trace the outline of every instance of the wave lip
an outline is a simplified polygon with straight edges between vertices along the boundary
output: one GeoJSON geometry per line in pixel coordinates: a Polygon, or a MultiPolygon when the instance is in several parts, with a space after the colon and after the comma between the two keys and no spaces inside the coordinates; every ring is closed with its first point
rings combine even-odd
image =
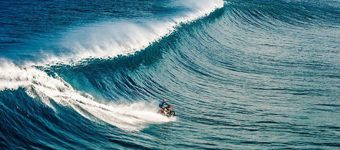
{"type": "MultiPolygon", "coordinates": [[[[183,10],[172,16],[168,16],[160,18],[153,18],[134,20],[129,20],[110,22],[105,22],[89,25],[85,27],[79,27],[64,34],[63,38],[57,43],[61,44],[58,47],[66,52],[58,54],[59,61],[66,61],[72,59],[77,61],[83,58],[102,58],[115,57],[119,55],[125,55],[132,54],[145,48],[151,44],[172,33],[181,24],[191,22],[207,15],[217,9],[223,7],[224,3],[222,0],[213,0],[209,1],[199,0],[185,0],[181,1],[175,1],[171,3],[169,7],[179,8],[183,8],[183,10]]],[[[46,59],[56,58],[50,54],[45,54],[49,57],[46,59]]]]}

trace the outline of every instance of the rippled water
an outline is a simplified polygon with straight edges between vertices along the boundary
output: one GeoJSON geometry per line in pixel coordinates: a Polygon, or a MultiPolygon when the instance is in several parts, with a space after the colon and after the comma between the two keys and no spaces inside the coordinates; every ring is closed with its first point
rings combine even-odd
{"type": "Polygon", "coordinates": [[[1,20],[0,35],[0,108],[1,112],[0,145],[2,149],[206,149],[336,149],[340,147],[340,93],[340,38],[339,1],[249,1],[243,0],[217,1],[127,1],[73,2],[68,5],[58,1],[42,2],[34,1],[30,3],[6,1],[2,2],[2,16],[9,18],[1,20]],[[163,99],[167,99],[175,109],[177,117],[169,118],[156,114],[158,103],[163,99]],[[34,17],[38,17],[38,21],[32,21],[34,17]],[[11,11],[20,8],[20,11],[11,11]]]}

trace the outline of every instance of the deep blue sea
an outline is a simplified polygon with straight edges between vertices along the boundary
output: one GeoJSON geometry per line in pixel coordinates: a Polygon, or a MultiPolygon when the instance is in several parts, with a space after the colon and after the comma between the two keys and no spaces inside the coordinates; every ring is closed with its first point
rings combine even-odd
{"type": "Polygon", "coordinates": [[[110,149],[304,149],[340,149],[340,0],[334,0],[83,0],[67,1],[61,0],[0,0],[0,149],[74,150],[89,149],[93,150],[110,149]],[[168,118],[157,113],[158,105],[165,98],[174,108],[177,116],[168,118]]]}

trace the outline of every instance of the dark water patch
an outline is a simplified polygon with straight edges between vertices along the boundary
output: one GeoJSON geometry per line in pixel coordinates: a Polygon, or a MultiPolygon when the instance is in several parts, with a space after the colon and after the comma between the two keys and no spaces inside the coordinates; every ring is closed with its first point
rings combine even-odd
{"type": "Polygon", "coordinates": [[[322,92],[323,93],[329,93],[329,90],[327,89],[312,89],[310,88],[306,89],[302,88],[298,89],[293,88],[295,89],[288,89],[286,90],[289,94],[301,96],[306,96],[304,95],[313,96],[323,96],[322,92]]]}
{"type": "Polygon", "coordinates": [[[334,113],[338,112],[335,110],[323,108],[311,108],[309,109],[313,112],[336,112],[334,113]]]}
{"type": "Polygon", "coordinates": [[[268,113],[266,111],[265,113],[261,113],[256,116],[274,116],[278,117],[289,118],[289,116],[284,114],[268,113]]]}
{"type": "Polygon", "coordinates": [[[293,142],[293,141],[286,144],[297,146],[306,146],[310,145],[317,146],[323,146],[336,147],[340,147],[340,144],[335,142],[336,143],[326,143],[310,142],[293,142]]]}
{"type": "Polygon", "coordinates": [[[253,89],[260,90],[270,90],[277,91],[275,90],[280,91],[289,90],[286,88],[265,88],[259,87],[261,88],[257,87],[253,87],[253,89]]]}
{"type": "Polygon", "coordinates": [[[243,141],[239,143],[246,144],[255,145],[259,145],[260,144],[261,145],[266,144],[267,145],[272,143],[268,142],[264,142],[252,141],[251,141],[243,141]]]}
{"type": "Polygon", "coordinates": [[[338,104],[315,104],[316,106],[320,106],[333,107],[337,108],[340,107],[340,105],[338,104]]]}
{"type": "Polygon", "coordinates": [[[318,128],[327,129],[335,130],[339,130],[340,132],[340,127],[336,126],[318,126],[318,128]]]}
{"type": "Polygon", "coordinates": [[[328,74],[330,75],[322,75],[326,77],[339,79],[340,77],[340,75],[332,74],[328,74]]]}
{"type": "Polygon", "coordinates": [[[263,124],[278,124],[278,122],[272,121],[258,121],[254,123],[263,124]]]}

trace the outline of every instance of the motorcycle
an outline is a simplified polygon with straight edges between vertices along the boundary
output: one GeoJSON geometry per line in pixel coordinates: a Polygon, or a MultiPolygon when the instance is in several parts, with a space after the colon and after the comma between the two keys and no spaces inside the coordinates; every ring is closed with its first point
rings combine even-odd
{"type": "Polygon", "coordinates": [[[173,107],[169,107],[171,108],[166,108],[163,112],[163,109],[158,109],[160,110],[156,113],[161,114],[165,116],[170,117],[175,116],[175,110],[174,112],[173,107]]]}

